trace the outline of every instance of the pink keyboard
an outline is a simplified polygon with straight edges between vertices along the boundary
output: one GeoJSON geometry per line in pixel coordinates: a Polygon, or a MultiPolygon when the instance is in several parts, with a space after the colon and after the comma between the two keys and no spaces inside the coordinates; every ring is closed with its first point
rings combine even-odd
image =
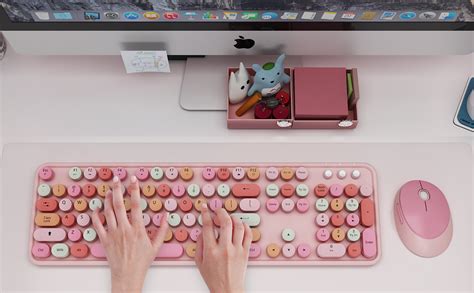
{"type": "MultiPolygon", "coordinates": [[[[40,265],[83,265],[106,264],[105,254],[91,222],[91,212],[95,209],[103,209],[104,196],[110,188],[114,174],[120,178],[124,186],[124,205],[130,211],[130,197],[127,190],[132,174],[138,178],[141,191],[141,206],[147,231],[151,236],[158,231],[161,217],[168,211],[170,228],[165,243],[157,256],[155,264],[173,265],[180,264],[193,264],[197,238],[201,231],[200,207],[206,201],[212,212],[222,207],[251,226],[253,234],[253,241],[250,251],[250,265],[373,265],[380,257],[380,230],[378,218],[376,171],[368,164],[352,163],[304,164],[181,164],[146,164],[107,164],[103,163],[77,164],[52,163],[41,166],[36,173],[33,200],[30,256],[34,263],[40,265]]],[[[105,222],[103,214],[100,219],[105,222]]]]}

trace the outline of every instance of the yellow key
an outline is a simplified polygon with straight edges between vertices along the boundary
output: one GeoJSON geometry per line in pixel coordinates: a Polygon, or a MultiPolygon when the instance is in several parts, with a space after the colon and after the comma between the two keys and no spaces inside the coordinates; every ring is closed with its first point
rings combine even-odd
{"type": "Polygon", "coordinates": [[[193,177],[193,172],[192,168],[188,167],[184,167],[179,171],[180,175],[181,178],[185,181],[190,181],[193,177]]]}
{"type": "Polygon", "coordinates": [[[200,212],[201,211],[201,207],[203,203],[207,203],[207,200],[203,198],[200,198],[196,200],[194,204],[195,209],[200,212]]]}
{"type": "Polygon", "coordinates": [[[186,247],[185,249],[186,253],[190,258],[194,258],[196,253],[196,243],[189,243],[186,247]]]}
{"type": "Polygon", "coordinates": [[[127,212],[131,210],[131,202],[130,198],[127,197],[123,199],[123,204],[124,202],[125,209],[127,212]]]}
{"type": "Polygon", "coordinates": [[[152,211],[157,212],[161,210],[162,206],[162,202],[158,199],[150,199],[149,202],[149,207],[152,211]]]}
{"type": "Polygon", "coordinates": [[[251,229],[252,233],[252,242],[258,242],[260,240],[261,236],[261,234],[258,228],[253,228],[251,229]]]}
{"type": "Polygon", "coordinates": [[[58,214],[54,213],[38,213],[35,218],[35,224],[42,227],[54,227],[58,225],[60,221],[60,218],[58,214]]]}
{"type": "Polygon", "coordinates": [[[249,180],[254,181],[258,180],[260,176],[260,172],[258,168],[256,167],[252,167],[247,170],[247,176],[249,180]]]}
{"type": "Polygon", "coordinates": [[[66,193],[66,187],[64,185],[60,184],[56,184],[52,187],[52,191],[55,196],[60,197],[64,196],[66,193]]]}
{"type": "Polygon", "coordinates": [[[294,175],[294,171],[290,168],[289,167],[285,167],[281,170],[280,174],[282,179],[286,181],[288,181],[292,179],[294,175]]]}
{"type": "Polygon", "coordinates": [[[331,209],[335,212],[337,212],[341,211],[344,207],[344,201],[342,199],[336,198],[332,200],[330,204],[331,209]]]}
{"type": "Polygon", "coordinates": [[[235,199],[231,198],[230,198],[226,200],[224,204],[225,209],[229,212],[232,212],[236,210],[238,205],[237,201],[235,199]]]}
{"type": "Polygon", "coordinates": [[[276,244],[273,243],[268,245],[266,251],[268,256],[272,258],[276,258],[280,253],[280,246],[276,244]]]}
{"type": "Polygon", "coordinates": [[[156,189],[154,185],[149,184],[142,186],[142,192],[144,196],[148,197],[152,197],[156,193],[156,189]]]}
{"type": "Polygon", "coordinates": [[[337,228],[332,231],[331,236],[334,241],[339,242],[343,241],[345,237],[345,231],[341,228],[337,228]]]}
{"type": "Polygon", "coordinates": [[[100,184],[99,186],[98,184],[97,191],[98,195],[102,197],[105,197],[107,193],[110,189],[109,185],[105,184],[100,184]]]}
{"type": "Polygon", "coordinates": [[[171,230],[172,229],[168,229],[167,233],[166,233],[164,241],[167,242],[171,241],[173,237],[173,234],[171,230]]]}
{"type": "Polygon", "coordinates": [[[86,199],[80,198],[82,199],[77,199],[74,203],[74,207],[76,211],[81,212],[82,212],[88,209],[88,203],[86,199]]]}

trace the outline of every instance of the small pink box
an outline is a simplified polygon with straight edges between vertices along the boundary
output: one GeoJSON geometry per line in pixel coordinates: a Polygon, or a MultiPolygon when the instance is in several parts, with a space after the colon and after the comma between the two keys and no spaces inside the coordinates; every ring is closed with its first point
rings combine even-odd
{"type": "MultiPolygon", "coordinates": [[[[273,129],[284,128],[307,129],[353,129],[358,125],[357,106],[357,102],[360,97],[357,68],[347,69],[346,72],[351,73],[352,77],[353,91],[352,95],[348,100],[348,104],[349,110],[347,118],[343,119],[321,119],[315,120],[303,119],[295,119],[294,83],[293,68],[285,68],[285,72],[290,76],[290,83],[282,89],[286,91],[290,94],[290,117],[287,119],[255,119],[253,110],[249,111],[239,118],[235,113],[242,103],[233,105],[228,102],[227,115],[227,125],[229,129],[273,129]]],[[[239,68],[229,68],[227,74],[230,79],[230,72],[236,72],[239,68]]],[[[254,75],[255,73],[252,68],[247,68],[249,74],[254,75]]]]}

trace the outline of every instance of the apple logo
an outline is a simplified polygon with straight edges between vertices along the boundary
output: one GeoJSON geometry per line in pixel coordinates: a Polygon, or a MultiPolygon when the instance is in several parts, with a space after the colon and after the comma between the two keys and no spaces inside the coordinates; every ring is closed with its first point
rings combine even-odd
{"type": "Polygon", "coordinates": [[[255,45],[255,41],[251,39],[246,39],[242,36],[238,36],[240,37],[234,41],[236,42],[234,46],[234,47],[238,49],[250,49],[255,45]]]}

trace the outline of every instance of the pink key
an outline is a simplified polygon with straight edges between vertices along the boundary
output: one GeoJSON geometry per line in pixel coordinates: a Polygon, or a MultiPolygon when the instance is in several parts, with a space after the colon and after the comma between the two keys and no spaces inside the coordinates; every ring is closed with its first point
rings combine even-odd
{"type": "Polygon", "coordinates": [[[346,218],[346,222],[348,226],[353,227],[357,226],[359,224],[360,220],[359,216],[355,213],[350,213],[352,214],[348,214],[346,218]]]}
{"type": "Polygon", "coordinates": [[[309,208],[309,202],[306,198],[302,198],[298,200],[296,204],[296,209],[301,213],[305,213],[309,208]]]}
{"type": "Polygon", "coordinates": [[[360,189],[359,190],[360,194],[365,197],[367,197],[371,196],[373,192],[373,188],[369,185],[361,185],[360,189]]]}
{"type": "Polygon", "coordinates": [[[178,206],[178,205],[176,200],[172,198],[169,198],[165,200],[164,205],[165,209],[170,212],[172,212],[176,210],[178,206]]]}
{"type": "Polygon", "coordinates": [[[260,208],[260,201],[259,203],[258,199],[252,198],[245,198],[240,201],[239,206],[242,211],[249,212],[254,212],[259,210],[260,208]]]}
{"type": "Polygon", "coordinates": [[[295,175],[297,179],[298,180],[303,181],[307,179],[309,175],[309,173],[307,169],[303,167],[300,167],[296,170],[295,175]]]}
{"type": "Polygon", "coordinates": [[[92,181],[96,179],[98,174],[97,173],[96,169],[92,167],[89,167],[84,170],[84,178],[87,180],[92,181]]]}
{"type": "Polygon", "coordinates": [[[276,213],[274,212],[278,211],[280,203],[279,203],[277,199],[270,199],[266,201],[266,209],[271,213],[276,213]]]}
{"type": "Polygon", "coordinates": [[[183,216],[183,224],[188,227],[190,227],[194,226],[196,222],[196,218],[194,214],[190,213],[188,213],[183,216]]]}
{"type": "Polygon", "coordinates": [[[181,244],[169,243],[164,243],[160,248],[158,253],[157,258],[177,258],[182,256],[184,250],[181,244]]]}
{"type": "Polygon", "coordinates": [[[277,168],[273,167],[268,167],[265,173],[267,179],[271,181],[277,180],[279,176],[279,172],[277,168]]]}
{"type": "Polygon", "coordinates": [[[334,197],[338,197],[342,195],[343,193],[344,187],[342,185],[338,184],[333,184],[332,186],[331,184],[330,190],[329,188],[330,194],[334,197]]]}
{"type": "Polygon", "coordinates": [[[206,181],[210,181],[214,179],[216,175],[216,174],[215,170],[211,167],[206,167],[202,172],[202,176],[206,181]]]}
{"type": "Polygon", "coordinates": [[[365,257],[370,258],[374,257],[376,255],[377,251],[376,238],[375,232],[372,228],[368,228],[363,231],[362,236],[362,253],[365,257]]]}
{"type": "Polygon", "coordinates": [[[71,241],[75,242],[79,241],[82,237],[82,232],[78,229],[70,229],[68,233],[68,239],[71,241]]]}
{"type": "Polygon", "coordinates": [[[38,174],[39,178],[45,181],[47,181],[51,180],[54,176],[54,171],[49,167],[42,167],[38,172],[38,174]]]}
{"type": "Polygon", "coordinates": [[[73,196],[71,197],[76,197],[80,195],[81,193],[81,187],[77,184],[73,184],[69,186],[68,185],[67,192],[68,190],[68,195],[73,196]]]}
{"type": "Polygon", "coordinates": [[[252,243],[249,250],[249,258],[255,258],[259,257],[261,253],[261,249],[259,245],[254,243],[252,243]]]}
{"type": "Polygon", "coordinates": [[[39,258],[45,258],[49,257],[51,253],[48,245],[44,243],[35,243],[33,246],[31,251],[34,257],[39,258]]]}
{"type": "Polygon", "coordinates": [[[222,208],[223,204],[221,200],[218,198],[214,198],[209,201],[209,208],[214,212],[221,208],[222,208]]]}
{"type": "Polygon", "coordinates": [[[193,228],[195,229],[192,229],[190,233],[190,237],[192,240],[192,241],[196,242],[198,238],[201,233],[201,229],[197,228],[193,228]]]}
{"type": "Polygon", "coordinates": [[[294,210],[295,205],[294,201],[288,198],[287,198],[282,201],[281,206],[283,211],[288,213],[294,210]]]}
{"type": "Polygon", "coordinates": [[[125,168],[121,167],[117,167],[112,170],[115,177],[116,175],[120,180],[121,181],[125,180],[127,176],[127,172],[125,168]]]}
{"type": "Polygon", "coordinates": [[[90,246],[90,250],[91,254],[92,255],[97,258],[106,258],[106,256],[105,251],[100,243],[95,243],[90,246]]]}
{"type": "Polygon", "coordinates": [[[160,213],[155,214],[152,218],[152,221],[155,226],[160,227],[161,222],[161,218],[164,216],[160,213]]]}
{"type": "Polygon", "coordinates": [[[242,180],[245,176],[245,172],[244,168],[240,167],[237,167],[233,169],[232,174],[233,178],[238,181],[242,180]]]}
{"type": "Polygon", "coordinates": [[[77,222],[81,227],[85,227],[89,225],[90,223],[90,216],[88,214],[84,213],[77,215],[77,222]]]}
{"type": "Polygon", "coordinates": [[[317,248],[317,253],[319,257],[324,258],[339,258],[345,255],[346,251],[346,249],[345,245],[338,243],[323,243],[325,244],[320,244],[317,248]]]}
{"type": "Polygon", "coordinates": [[[166,178],[171,181],[173,181],[177,179],[179,175],[179,172],[177,168],[173,167],[170,167],[166,169],[165,174],[166,178]]]}
{"type": "Polygon", "coordinates": [[[296,250],[295,246],[290,243],[286,243],[282,248],[282,253],[284,257],[290,258],[294,256],[296,252],[296,250]]]}
{"type": "Polygon", "coordinates": [[[311,253],[311,249],[310,245],[309,245],[305,243],[298,245],[297,249],[297,253],[299,257],[304,258],[308,257],[311,253]]]}
{"type": "Polygon", "coordinates": [[[66,237],[66,232],[64,229],[60,228],[50,228],[52,229],[46,228],[39,228],[34,231],[34,235],[33,236],[36,241],[43,242],[59,242],[63,241],[66,237]]]}
{"type": "Polygon", "coordinates": [[[65,199],[61,199],[59,202],[59,207],[61,211],[67,212],[71,210],[73,206],[72,201],[70,199],[66,198],[65,199]]]}
{"type": "Polygon", "coordinates": [[[173,195],[177,197],[181,197],[186,193],[186,189],[184,185],[182,184],[177,184],[173,186],[172,191],[173,195]]]}
{"type": "Polygon", "coordinates": [[[135,175],[136,176],[138,180],[143,181],[147,180],[149,177],[149,173],[148,169],[144,167],[141,167],[136,170],[135,175]]]}
{"type": "Polygon", "coordinates": [[[202,192],[204,196],[208,197],[212,197],[215,193],[215,187],[211,184],[205,184],[202,188],[202,192]]]}
{"type": "Polygon", "coordinates": [[[324,227],[328,225],[329,223],[329,218],[326,214],[322,213],[320,215],[319,213],[317,217],[316,218],[316,224],[321,227],[324,227]]]}
{"type": "Polygon", "coordinates": [[[142,217],[144,225],[146,228],[149,224],[150,226],[151,220],[151,219],[149,215],[147,214],[142,214],[142,217]]]}
{"type": "Polygon", "coordinates": [[[327,229],[323,228],[321,229],[319,229],[316,233],[316,239],[321,242],[325,242],[329,239],[330,235],[329,231],[327,229]]]}

